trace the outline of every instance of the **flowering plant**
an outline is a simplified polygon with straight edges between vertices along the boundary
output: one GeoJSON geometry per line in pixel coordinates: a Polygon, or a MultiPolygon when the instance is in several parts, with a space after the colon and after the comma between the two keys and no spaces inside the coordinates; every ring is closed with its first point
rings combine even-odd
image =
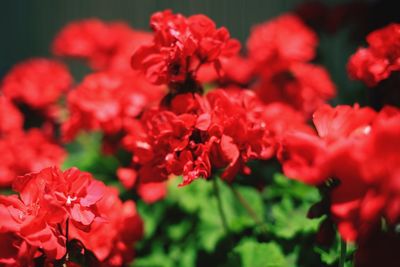
{"type": "MultiPolygon", "coordinates": [[[[304,5],[295,12],[284,14],[253,27],[244,47],[223,27],[219,27],[209,18],[202,14],[187,16],[167,10],[154,13],[150,19],[151,33],[134,29],[125,23],[86,19],[68,24],[55,36],[51,49],[54,58],[34,58],[15,64],[3,78],[0,89],[0,185],[4,192],[0,197],[0,266],[136,266],[140,267],[189,266],[288,266],[372,266],[400,266],[400,258],[396,245],[400,243],[400,123],[399,94],[392,89],[397,86],[400,67],[400,24],[394,24],[372,31],[366,38],[368,46],[355,51],[348,61],[347,70],[350,78],[362,81],[370,89],[362,88],[363,92],[384,90],[383,97],[365,101],[347,101],[318,56],[319,30],[314,28],[316,17],[311,16],[304,5]],[[81,60],[91,71],[80,80],[74,80],[65,61],[66,57],[81,60]]],[[[311,8],[330,12],[328,8],[315,5],[311,8]]]]}

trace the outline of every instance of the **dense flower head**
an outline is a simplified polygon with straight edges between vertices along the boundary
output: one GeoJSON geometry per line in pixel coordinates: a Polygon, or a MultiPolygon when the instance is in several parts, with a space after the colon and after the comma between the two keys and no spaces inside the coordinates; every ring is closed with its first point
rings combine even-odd
{"type": "Polygon", "coordinates": [[[215,169],[223,169],[221,178],[231,181],[237,173],[247,171],[245,164],[249,159],[269,158],[272,153],[265,123],[262,119],[263,106],[258,101],[255,95],[249,91],[220,90],[210,92],[204,96],[189,93],[176,96],[172,101],[170,108],[151,109],[143,115],[141,122],[135,129],[142,129],[134,131],[124,139],[126,147],[134,152],[133,160],[141,165],[139,172],[141,179],[148,182],[165,180],[170,175],[183,175],[183,185],[188,184],[196,178],[209,178],[215,169]]]}
{"type": "Polygon", "coordinates": [[[67,98],[68,108],[70,114],[68,120],[64,122],[62,129],[65,140],[72,140],[80,130],[101,130],[107,135],[117,134],[121,132],[137,117],[141,114],[144,108],[158,101],[163,94],[163,88],[148,83],[144,77],[134,72],[127,73],[123,72],[99,72],[86,76],[82,83],[69,93],[67,98]]]}
{"type": "Polygon", "coordinates": [[[247,46],[249,57],[259,66],[267,66],[271,68],[284,66],[289,63],[296,62],[307,62],[315,57],[317,43],[318,41],[316,34],[302,22],[300,18],[293,14],[289,13],[280,16],[274,19],[253,27],[249,38],[247,42],[247,46]]]}
{"type": "Polygon", "coordinates": [[[363,81],[367,86],[372,87],[376,85],[381,81],[389,77],[392,72],[400,70],[400,24],[391,24],[381,29],[379,29],[371,33],[367,36],[367,40],[369,47],[365,48],[359,48],[355,54],[350,57],[347,68],[351,78],[363,81]]]}
{"type": "Polygon", "coordinates": [[[255,89],[260,98],[266,103],[282,102],[288,104],[308,117],[320,106],[324,104],[328,100],[334,97],[336,93],[336,88],[328,73],[323,67],[307,63],[296,63],[290,65],[288,68],[277,72],[264,72],[259,84],[255,85],[255,89]]]}
{"type": "Polygon", "coordinates": [[[151,41],[152,36],[150,33],[134,30],[128,25],[122,22],[107,22],[97,19],[85,19],[87,20],[76,21],[67,25],[58,33],[53,42],[52,49],[53,53],[58,56],[77,58],[87,61],[92,68],[99,70],[111,69],[114,70],[130,70],[130,57],[137,47],[144,43],[151,41]]]}
{"type": "Polygon", "coordinates": [[[251,69],[249,81],[253,75],[256,81],[251,87],[265,103],[284,103],[289,105],[301,113],[307,118],[320,106],[330,99],[334,97],[336,93],[336,89],[328,73],[323,67],[308,62],[315,57],[317,43],[318,41],[315,33],[302,22],[300,18],[293,14],[286,14],[261,24],[254,27],[250,36],[247,42],[248,53],[251,69]]]}
{"type": "Polygon", "coordinates": [[[79,225],[81,230],[87,231],[91,224],[99,215],[95,205],[102,196],[103,184],[93,179],[90,174],[81,172],[76,169],[72,169],[62,172],[57,168],[50,167],[37,172],[18,177],[14,182],[13,188],[20,195],[1,196],[0,201],[0,207],[3,219],[0,228],[2,233],[11,233],[23,240],[30,247],[36,249],[35,257],[41,256],[43,252],[48,259],[60,259],[66,254],[66,233],[62,231],[69,219],[73,225],[79,225]]]}
{"type": "Polygon", "coordinates": [[[71,249],[67,242],[76,239],[85,246],[81,249],[92,251],[102,266],[120,266],[133,259],[131,245],[141,237],[143,232],[142,222],[137,212],[133,201],[122,203],[115,189],[108,188],[101,182],[94,179],[90,173],[82,172],[75,168],[63,171],[55,167],[50,167],[37,172],[18,177],[14,182],[13,189],[20,195],[0,196],[0,212],[2,219],[0,226],[0,240],[2,247],[8,247],[8,243],[11,239],[15,245],[9,249],[7,253],[1,254],[0,262],[11,264],[22,264],[26,259],[30,267],[34,258],[44,257],[47,262],[64,258],[67,252],[67,246],[71,249]]]}
{"type": "Polygon", "coordinates": [[[55,165],[58,166],[63,162],[66,154],[63,148],[58,145],[40,130],[34,128],[22,133],[22,131],[8,135],[0,139],[0,151],[3,151],[0,155],[0,187],[9,187],[16,176],[31,172],[36,172],[46,167],[55,165]]]}
{"type": "Polygon", "coordinates": [[[398,136],[400,136],[400,112],[397,108],[386,107],[378,113],[368,108],[341,106],[334,108],[323,106],[315,112],[313,119],[318,134],[292,133],[288,134],[282,144],[282,150],[280,156],[286,175],[310,184],[321,184],[332,178],[338,180],[339,185],[333,188],[330,195],[331,203],[331,213],[343,238],[347,240],[355,240],[362,236],[367,235],[381,223],[381,217],[385,218],[388,225],[392,226],[399,222],[400,215],[399,204],[399,194],[397,189],[398,169],[400,161],[398,136]]]}
{"type": "Polygon", "coordinates": [[[208,63],[214,65],[217,71],[220,69],[220,60],[224,58],[232,56],[236,54],[240,48],[239,42],[235,39],[231,39],[228,31],[225,27],[217,28],[212,20],[203,15],[194,15],[189,17],[185,17],[179,13],[174,15],[169,9],[161,12],[157,12],[152,15],[150,22],[151,27],[154,32],[154,38],[152,44],[140,47],[134,54],[132,58],[132,66],[136,69],[140,70],[146,74],[150,81],[156,84],[166,84],[183,83],[188,79],[195,79],[197,70],[204,64],[208,63]]]}
{"type": "Polygon", "coordinates": [[[5,135],[10,134],[21,131],[23,127],[23,117],[19,110],[15,107],[13,103],[3,95],[0,95],[0,138],[5,135]]]}
{"type": "Polygon", "coordinates": [[[33,58],[17,64],[7,73],[2,82],[1,91],[5,96],[12,100],[26,105],[34,109],[46,109],[57,102],[63,93],[68,90],[72,82],[72,78],[66,66],[58,61],[41,58],[33,58]]]}

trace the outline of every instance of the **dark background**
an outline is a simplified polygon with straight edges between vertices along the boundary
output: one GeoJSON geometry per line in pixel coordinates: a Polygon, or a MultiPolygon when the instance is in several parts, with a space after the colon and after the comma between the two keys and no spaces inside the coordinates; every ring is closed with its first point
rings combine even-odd
{"type": "MultiPolygon", "coordinates": [[[[220,26],[226,26],[234,37],[242,41],[243,47],[250,31],[251,26],[292,10],[305,1],[301,0],[113,0],[5,0],[0,2],[0,31],[1,35],[0,50],[0,78],[17,62],[30,57],[49,56],[49,48],[52,40],[57,32],[69,22],[79,19],[94,17],[106,20],[122,20],[139,29],[148,29],[149,16],[156,11],[168,8],[187,15],[201,13],[208,15],[220,26]]],[[[317,32],[320,40],[318,55],[316,62],[325,66],[330,73],[339,90],[339,96],[336,103],[351,102],[360,95],[354,94],[357,83],[348,80],[345,66],[350,55],[362,44],[366,33],[390,22],[399,21],[400,0],[357,0],[369,5],[369,10],[359,11],[366,13],[354,15],[362,15],[366,18],[362,29],[355,30],[351,25],[341,28],[336,33],[317,32]]],[[[320,0],[320,2],[333,6],[351,2],[353,0],[320,0]]],[[[79,66],[72,66],[72,73],[80,75],[79,66]]]]}
{"type": "MultiPolygon", "coordinates": [[[[50,44],[52,39],[59,29],[72,20],[92,17],[96,17],[107,20],[124,20],[136,28],[147,29],[150,15],[154,12],[168,8],[186,14],[202,13],[208,15],[220,26],[226,26],[233,36],[243,41],[247,38],[251,25],[263,21],[292,9],[303,1],[298,0],[181,0],[58,0],[12,0],[0,2],[0,31],[1,35],[0,50],[0,74],[4,73],[13,64],[25,58],[35,56],[47,56],[50,44]]],[[[345,2],[336,0],[324,2],[345,2]]]]}

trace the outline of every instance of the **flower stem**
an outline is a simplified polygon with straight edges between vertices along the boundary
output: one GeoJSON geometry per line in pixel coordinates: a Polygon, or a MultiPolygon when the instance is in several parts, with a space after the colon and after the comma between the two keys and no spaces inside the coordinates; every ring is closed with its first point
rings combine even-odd
{"type": "Polygon", "coordinates": [[[215,177],[211,180],[213,180],[213,186],[214,192],[217,202],[217,204],[223,226],[227,235],[231,234],[230,233],[227,221],[223,208],[222,204],[222,200],[220,194],[217,178],[218,177],[215,177]]]}
{"type": "Polygon", "coordinates": [[[260,228],[264,233],[266,232],[266,228],[264,222],[258,216],[251,206],[243,196],[235,187],[231,186],[230,187],[233,193],[236,198],[241,204],[245,209],[249,215],[254,221],[254,222],[262,228],[260,228]]]}
{"type": "Polygon", "coordinates": [[[346,241],[345,241],[341,239],[340,246],[340,254],[339,263],[339,267],[343,267],[345,266],[346,254],[347,249],[346,246],[346,241]]]}

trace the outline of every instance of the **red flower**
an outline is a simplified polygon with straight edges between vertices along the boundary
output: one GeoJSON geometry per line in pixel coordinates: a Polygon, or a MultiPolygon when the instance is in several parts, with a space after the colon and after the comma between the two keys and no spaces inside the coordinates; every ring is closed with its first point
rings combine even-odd
{"type": "Polygon", "coordinates": [[[376,85],[381,81],[389,77],[392,72],[400,70],[400,43],[399,39],[400,33],[400,24],[391,24],[383,28],[375,31],[367,35],[368,48],[361,48],[350,58],[347,66],[349,74],[351,78],[363,81],[367,86],[372,87],[376,85]]]}
{"type": "Polygon", "coordinates": [[[12,134],[0,139],[0,151],[3,151],[0,155],[0,186],[10,186],[16,176],[31,172],[36,172],[46,167],[56,165],[60,165],[63,161],[65,157],[65,151],[37,129],[32,129],[25,133],[21,132],[12,134]]]}
{"type": "Polygon", "coordinates": [[[260,67],[268,66],[269,69],[275,66],[275,65],[284,66],[289,63],[296,62],[305,62],[314,58],[317,41],[317,35],[309,28],[295,15],[290,13],[278,17],[272,20],[256,26],[252,29],[251,34],[247,42],[247,47],[250,58],[260,67]]]}
{"type": "MultiPolygon", "coordinates": [[[[357,142],[369,134],[370,128],[376,113],[368,108],[364,108],[344,106],[338,106],[334,108],[327,105],[321,107],[314,113],[313,118],[314,124],[317,130],[317,134],[298,131],[294,131],[283,137],[282,146],[279,156],[282,163],[284,171],[289,177],[296,178],[304,182],[314,184],[319,184],[332,177],[340,179],[337,175],[337,170],[332,168],[334,159],[341,159],[337,155],[350,148],[357,142]]],[[[346,171],[352,169],[341,167],[339,163],[340,170],[346,171]]]]}
{"type": "Polygon", "coordinates": [[[102,261],[111,255],[111,250],[115,253],[123,253],[123,257],[131,259],[131,250],[129,246],[141,237],[143,230],[141,221],[137,213],[133,202],[122,203],[118,198],[117,190],[107,189],[102,182],[95,180],[89,173],[81,172],[75,167],[64,172],[55,167],[50,167],[37,172],[18,177],[14,182],[13,189],[19,193],[19,197],[15,195],[7,196],[0,196],[0,214],[2,218],[0,225],[0,243],[13,239],[13,246],[7,245],[10,249],[0,255],[0,262],[15,263],[22,264],[24,259],[29,258],[32,263],[34,258],[43,256],[50,261],[64,257],[66,250],[66,241],[78,237],[87,249],[92,249],[95,254],[102,261]],[[95,243],[86,243],[87,236],[100,237],[102,243],[111,244],[104,258],[104,251],[101,246],[98,251],[95,243]],[[67,225],[70,230],[66,233],[67,225]],[[104,231],[102,236],[100,231],[104,231]]]}
{"type": "Polygon", "coordinates": [[[400,158],[398,153],[400,145],[398,138],[400,134],[400,113],[398,109],[386,107],[378,114],[367,108],[340,106],[333,108],[325,105],[314,113],[313,120],[319,136],[294,132],[287,135],[283,142],[280,156],[283,166],[284,172],[289,176],[311,184],[320,184],[330,178],[336,179],[339,183],[336,187],[332,188],[329,197],[331,204],[331,216],[336,223],[339,231],[345,240],[356,240],[371,233],[375,229],[380,226],[382,216],[386,220],[388,227],[393,227],[400,221],[400,200],[398,186],[398,181],[400,158]]]}
{"type": "Polygon", "coordinates": [[[256,96],[249,91],[233,91],[215,90],[203,97],[196,94],[184,94],[178,95],[173,99],[169,110],[155,109],[146,112],[142,118],[142,125],[124,139],[127,149],[134,152],[134,161],[141,165],[139,175],[143,182],[153,182],[166,180],[170,174],[183,175],[183,185],[188,184],[195,179],[202,177],[209,178],[212,174],[212,168],[223,168],[222,179],[232,180],[237,173],[246,171],[245,163],[251,159],[265,159],[271,157],[273,152],[265,123],[262,118],[263,106],[258,102],[256,96]]]}
{"type": "Polygon", "coordinates": [[[230,39],[229,32],[223,27],[217,29],[213,21],[203,15],[194,15],[187,18],[180,14],[174,14],[169,10],[158,12],[151,16],[150,24],[154,32],[153,44],[140,47],[134,54],[132,58],[132,66],[144,72],[151,82],[158,84],[165,84],[182,83],[186,80],[195,78],[197,71],[202,64],[208,63],[213,64],[218,71],[221,58],[229,57],[236,54],[240,48],[238,41],[234,39],[230,39]]]}
{"type": "Polygon", "coordinates": [[[70,229],[72,238],[76,238],[82,242],[86,249],[92,251],[101,263],[101,266],[121,266],[133,260],[134,256],[133,245],[143,236],[143,223],[137,212],[133,201],[127,201],[123,203],[118,196],[118,192],[116,189],[108,188],[104,191],[104,196],[97,204],[98,212],[108,221],[94,221],[91,226],[90,232],[82,232],[79,228],[73,227],[70,229]]]}
{"type": "Polygon", "coordinates": [[[4,78],[1,89],[4,95],[9,98],[27,105],[35,109],[46,109],[57,102],[60,97],[71,85],[72,79],[68,70],[62,63],[52,60],[40,58],[34,58],[20,63],[14,66],[4,78]]]}
{"type": "Polygon", "coordinates": [[[271,72],[267,69],[261,77],[261,80],[255,89],[257,93],[263,101],[267,103],[278,102],[282,102],[288,104],[308,117],[320,106],[324,104],[328,100],[334,97],[336,93],[336,88],[330,78],[329,74],[323,67],[305,63],[295,63],[297,64],[292,64],[286,69],[279,71],[272,70],[271,72]]]}
{"type": "Polygon", "coordinates": [[[23,126],[23,117],[22,115],[17,108],[13,105],[11,101],[4,96],[0,95],[0,138],[4,135],[10,134],[21,131],[23,126]]]}
{"type": "Polygon", "coordinates": [[[151,41],[152,34],[134,30],[126,24],[122,22],[106,22],[96,19],[88,19],[71,23],[64,27],[56,37],[53,42],[52,49],[54,54],[60,56],[78,58],[86,60],[92,68],[104,70],[108,69],[125,71],[130,70],[130,56],[136,49],[140,45],[151,41]]]}
{"type": "Polygon", "coordinates": [[[122,131],[131,124],[134,119],[142,112],[145,107],[160,99],[163,91],[162,88],[149,84],[143,77],[133,72],[128,73],[110,72],[101,72],[88,75],[78,87],[69,93],[68,98],[68,107],[70,112],[70,116],[66,122],[62,125],[62,130],[65,140],[72,140],[80,130],[101,130],[107,135],[115,135],[122,131]]]}

